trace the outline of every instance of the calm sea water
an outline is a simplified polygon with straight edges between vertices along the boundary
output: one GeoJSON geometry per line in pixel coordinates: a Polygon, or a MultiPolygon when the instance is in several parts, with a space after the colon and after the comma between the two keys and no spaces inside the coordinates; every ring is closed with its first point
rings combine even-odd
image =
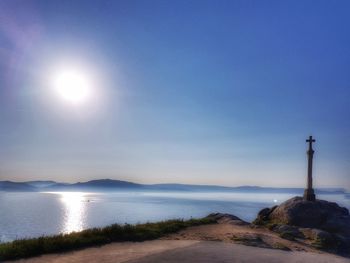
{"type": "MultiPolygon", "coordinates": [[[[291,194],[243,193],[177,193],[171,192],[167,193],[137,192],[111,193],[90,193],[70,192],[42,193],[18,193],[0,192],[0,241],[4,242],[22,238],[35,237],[82,230],[87,228],[104,226],[115,223],[142,223],[177,218],[187,219],[193,217],[202,217],[214,212],[231,213],[247,221],[252,221],[260,209],[278,204],[295,195],[291,194]]],[[[343,195],[322,195],[317,198],[338,202],[340,205],[350,208],[350,200],[343,195]]]]}

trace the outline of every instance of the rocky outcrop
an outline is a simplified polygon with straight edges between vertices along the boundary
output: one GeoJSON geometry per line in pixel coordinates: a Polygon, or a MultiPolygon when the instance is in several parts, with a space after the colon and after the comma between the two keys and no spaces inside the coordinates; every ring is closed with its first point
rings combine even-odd
{"type": "Polygon", "coordinates": [[[340,251],[350,252],[350,218],[349,211],[345,208],[341,207],[336,203],[323,200],[317,200],[313,202],[309,201],[305,201],[302,197],[294,197],[277,206],[270,208],[266,208],[260,211],[256,219],[253,223],[257,225],[262,225],[267,226],[272,230],[287,238],[304,238],[312,240],[315,247],[320,248],[331,248],[340,251]]]}
{"type": "Polygon", "coordinates": [[[215,220],[219,223],[228,223],[234,225],[249,225],[249,223],[244,221],[238,217],[230,214],[220,213],[213,213],[207,216],[207,217],[215,220]]]}
{"type": "Polygon", "coordinates": [[[281,205],[270,208],[266,208],[260,211],[255,222],[257,224],[270,223],[288,225],[307,228],[315,228],[320,229],[334,233],[337,233],[350,235],[350,218],[349,211],[335,203],[322,200],[318,200],[314,202],[306,201],[299,197],[294,197],[281,204],[281,205]]]}

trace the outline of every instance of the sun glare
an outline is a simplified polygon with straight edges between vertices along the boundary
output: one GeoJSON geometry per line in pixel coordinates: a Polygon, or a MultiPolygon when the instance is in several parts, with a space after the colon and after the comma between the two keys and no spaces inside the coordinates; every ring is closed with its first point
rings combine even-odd
{"type": "Polygon", "coordinates": [[[62,195],[61,196],[61,200],[64,205],[65,211],[65,219],[64,221],[63,232],[68,233],[75,231],[80,231],[83,229],[84,223],[84,217],[86,205],[86,200],[85,193],[75,192],[63,192],[58,194],[62,195]]]}
{"type": "Polygon", "coordinates": [[[77,69],[65,68],[54,73],[52,80],[53,87],[56,93],[64,100],[73,104],[79,104],[83,103],[87,101],[91,98],[92,94],[92,81],[89,77],[87,73],[84,72],[77,69]]]}

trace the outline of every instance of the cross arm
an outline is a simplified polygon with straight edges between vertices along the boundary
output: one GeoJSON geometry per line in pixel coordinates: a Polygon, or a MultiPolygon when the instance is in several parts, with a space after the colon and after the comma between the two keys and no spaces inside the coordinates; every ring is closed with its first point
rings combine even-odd
{"type": "Polygon", "coordinates": [[[315,142],[316,140],[311,137],[313,136],[309,136],[309,139],[306,140],[306,142],[315,142]]]}

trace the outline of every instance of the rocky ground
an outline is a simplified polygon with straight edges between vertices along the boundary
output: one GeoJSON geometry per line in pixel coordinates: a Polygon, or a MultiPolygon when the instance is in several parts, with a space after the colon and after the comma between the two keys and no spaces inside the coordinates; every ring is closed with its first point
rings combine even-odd
{"type": "Polygon", "coordinates": [[[319,249],[312,245],[312,240],[300,237],[292,238],[288,236],[285,236],[279,232],[270,230],[266,227],[247,223],[232,215],[226,214],[218,214],[209,215],[212,217],[216,218],[219,224],[208,225],[204,225],[196,227],[192,227],[163,238],[167,240],[189,240],[212,241],[222,241],[228,243],[233,243],[256,247],[282,250],[287,251],[300,251],[320,253],[319,249]]]}

